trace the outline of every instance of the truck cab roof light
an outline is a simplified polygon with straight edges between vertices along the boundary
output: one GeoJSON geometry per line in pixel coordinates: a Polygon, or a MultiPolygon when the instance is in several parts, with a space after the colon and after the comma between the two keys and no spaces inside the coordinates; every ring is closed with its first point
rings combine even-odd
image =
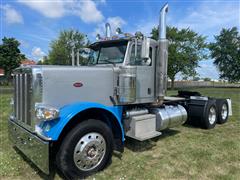
{"type": "Polygon", "coordinates": [[[119,36],[115,36],[117,35],[113,36],[112,35],[112,40],[116,40],[119,39],[119,36]]]}
{"type": "Polygon", "coordinates": [[[133,37],[133,35],[129,33],[124,33],[124,36],[127,37],[133,37]]]}

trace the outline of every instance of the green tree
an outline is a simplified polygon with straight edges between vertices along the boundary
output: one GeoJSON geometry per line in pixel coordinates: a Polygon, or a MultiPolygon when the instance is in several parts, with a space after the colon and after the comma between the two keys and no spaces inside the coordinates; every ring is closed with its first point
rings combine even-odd
{"type": "Polygon", "coordinates": [[[37,62],[37,65],[49,65],[50,64],[49,60],[47,56],[43,56],[43,58],[37,62]]]}
{"type": "Polygon", "coordinates": [[[206,77],[202,80],[207,81],[211,81],[211,78],[206,77]]]}
{"type": "MultiPolygon", "coordinates": [[[[71,65],[71,54],[73,44],[75,47],[75,56],[77,52],[77,50],[86,45],[86,35],[83,34],[76,30],[70,29],[72,30],[65,30],[60,32],[59,37],[55,40],[52,41],[50,45],[51,50],[49,52],[49,56],[47,60],[42,62],[45,64],[68,65],[71,65]]],[[[83,63],[85,62],[80,62],[80,64],[83,63]]]]}
{"type": "Polygon", "coordinates": [[[193,81],[199,81],[200,79],[200,77],[196,76],[197,77],[193,77],[193,81]]]}
{"type": "MultiPolygon", "coordinates": [[[[203,59],[207,59],[207,53],[206,51],[207,45],[205,42],[206,37],[204,37],[193,31],[188,28],[179,30],[175,27],[167,27],[167,39],[169,40],[168,55],[168,76],[171,80],[171,88],[174,88],[174,82],[176,74],[180,72],[182,75],[186,77],[193,76],[197,75],[195,68],[198,67],[198,62],[203,59]]],[[[151,34],[153,39],[158,39],[158,30],[157,28],[153,28],[151,34]]]]}
{"type": "Polygon", "coordinates": [[[209,48],[211,52],[211,56],[214,60],[214,63],[218,68],[220,72],[220,78],[223,79],[227,80],[230,82],[235,82],[240,81],[240,35],[236,26],[232,28],[228,29],[223,28],[220,33],[220,35],[215,36],[215,42],[211,43],[210,42],[209,48]]]}
{"type": "Polygon", "coordinates": [[[20,66],[21,60],[25,59],[25,56],[22,54],[21,53],[19,49],[20,43],[14,38],[10,38],[4,37],[2,40],[2,44],[0,44],[0,68],[4,69],[4,72],[8,82],[10,81],[11,77],[12,70],[20,66]]]}

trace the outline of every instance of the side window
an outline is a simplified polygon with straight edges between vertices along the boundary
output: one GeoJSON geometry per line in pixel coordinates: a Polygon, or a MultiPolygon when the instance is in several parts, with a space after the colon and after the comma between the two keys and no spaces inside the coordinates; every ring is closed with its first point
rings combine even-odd
{"type": "Polygon", "coordinates": [[[141,65],[141,45],[137,45],[137,51],[135,55],[135,50],[136,48],[134,43],[132,46],[130,58],[130,65],[141,65]]]}
{"type": "Polygon", "coordinates": [[[151,66],[152,62],[151,64],[152,58],[152,49],[150,46],[149,53],[149,58],[147,59],[146,60],[141,58],[141,45],[137,45],[137,49],[135,46],[135,44],[132,45],[132,46],[130,58],[130,65],[145,66],[151,66]],[[137,50],[135,54],[135,49],[137,50]]]}

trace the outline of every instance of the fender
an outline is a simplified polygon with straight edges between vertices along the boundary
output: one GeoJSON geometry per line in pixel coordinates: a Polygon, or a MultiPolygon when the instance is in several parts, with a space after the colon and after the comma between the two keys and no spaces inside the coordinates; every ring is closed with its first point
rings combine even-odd
{"type": "Polygon", "coordinates": [[[53,141],[59,140],[58,139],[62,131],[69,121],[76,115],[80,112],[81,112],[88,109],[95,108],[106,110],[111,113],[115,116],[121,129],[122,135],[122,141],[124,141],[124,132],[123,127],[121,122],[122,114],[122,106],[105,106],[101,104],[97,103],[87,102],[83,102],[79,103],[76,103],[67,105],[60,108],[60,115],[58,119],[46,122],[44,122],[38,125],[41,130],[41,134],[48,138],[49,138],[53,141]]]}

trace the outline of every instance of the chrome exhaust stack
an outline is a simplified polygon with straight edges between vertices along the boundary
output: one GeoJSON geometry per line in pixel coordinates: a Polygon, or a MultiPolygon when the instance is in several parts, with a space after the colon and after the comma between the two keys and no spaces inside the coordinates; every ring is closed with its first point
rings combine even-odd
{"type": "Polygon", "coordinates": [[[167,78],[168,59],[168,41],[166,38],[166,28],[167,30],[166,21],[166,15],[168,11],[168,4],[166,4],[161,8],[160,12],[159,27],[158,51],[158,55],[156,59],[156,73],[155,77],[156,87],[156,100],[158,105],[162,104],[167,88],[167,82],[168,76],[167,78]]]}
{"type": "Polygon", "coordinates": [[[166,4],[161,8],[160,12],[159,27],[159,40],[162,39],[166,39],[166,15],[168,11],[168,4],[166,4]]]}
{"type": "Polygon", "coordinates": [[[106,38],[109,38],[107,39],[111,38],[111,27],[109,23],[107,23],[105,24],[106,32],[106,38]]]}

